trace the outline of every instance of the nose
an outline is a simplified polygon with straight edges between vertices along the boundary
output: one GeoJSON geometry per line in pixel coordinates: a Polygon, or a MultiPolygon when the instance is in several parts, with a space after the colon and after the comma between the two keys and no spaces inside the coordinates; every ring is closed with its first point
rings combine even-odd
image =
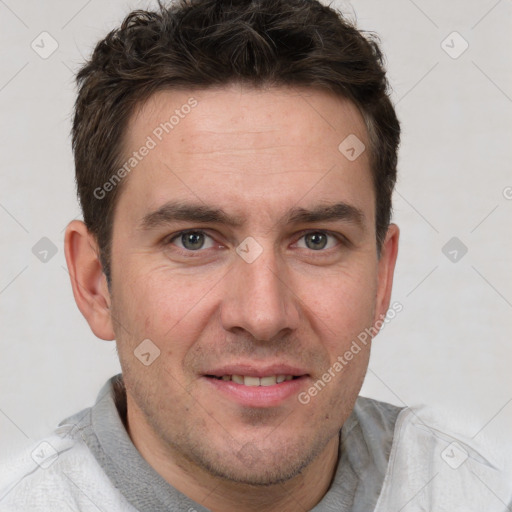
{"type": "Polygon", "coordinates": [[[286,335],[298,328],[300,319],[299,308],[299,300],[293,292],[293,286],[284,267],[285,263],[277,260],[272,250],[267,247],[255,261],[249,263],[240,257],[236,257],[233,267],[226,277],[224,298],[221,307],[221,319],[224,329],[231,332],[242,329],[249,333],[255,339],[259,341],[270,341],[275,338],[286,335]]]}

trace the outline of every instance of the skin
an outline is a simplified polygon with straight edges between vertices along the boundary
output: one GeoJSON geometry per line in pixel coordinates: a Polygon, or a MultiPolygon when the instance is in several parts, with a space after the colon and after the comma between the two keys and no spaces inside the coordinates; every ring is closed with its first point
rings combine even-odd
{"type": "Polygon", "coordinates": [[[112,255],[112,287],[109,291],[99,262],[96,241],[80,220],[69,223],[64,245],[76,302],[96,336],[108,340],[116,339],[127,393],[129,435],[140,453],[167,482],[212,511],[291,511],[312,509],[327,492],[338,462],[339,430],[352,411],[367,369],[371,342],[361,350],[306,406],[293,396],[272,407],[246,407],[224,396],[203,375],[208,369],[239,362],[271,363],[284,362],[306,370],[308,376],[302,380],[300,391],[307,391],[348,349],[358,334],[384,316],[389,306],[399,235],[398,227],[391,223],[379,259],[375,239],[375,199],[367,150],[351,162],[337,149],[340,142],[353,133],[369,147],[364,121],[353,103],[321,90],[278,88],[258,90],[235,85],[216,89],[157,92],[132,115],[122,149],[127,156],[140,147],[155,128],[192,96],[199,102],[126,177],[114,217],[112,255]],[[218,223],[178,221],[147,231],[139,229],[142,217],[171,200],[214,206],[244,221],[238,228],[218,223]],[[290,224],[282,221],[286,212],[295,207],[310,208],[342,201],[360,209],[363,215],[361,224],[344,219],[290,224]],[[161,353],[148,367],[133,354],[138,345],[148,337],[161,353]],[[204,229],[204,248],[190,250],[176,234],[185,229],[204,229]],[[235,250],[248,237],[253,237],[263,251],[253,263],[247,263],[235,250]],[[317,248],[305,234],[331,234],[325,247],[317,248]]]}

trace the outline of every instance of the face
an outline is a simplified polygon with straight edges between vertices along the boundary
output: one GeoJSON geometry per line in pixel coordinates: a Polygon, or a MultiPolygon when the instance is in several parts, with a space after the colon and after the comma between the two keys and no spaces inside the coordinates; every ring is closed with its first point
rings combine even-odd
{"type": "Polygon", "coordinates": [[[126,177],[115,213],[112,246],[111,311],[128,398],[128,419],[131,434],[151,438],[163,456],[232,481],[260,484],[284,481],[296,475],[333,440],[354,406],[368,365],[370,342],[339,370],[336,364],[363,330],[371,326],[390,304],[383,274],[395,263],[377,258],[375,231],[375,199],[367,151],[350,160],[337,147],[350,134],[369,146],[364,123],[355,106],[326,92],[281,88],[258,90],[233,87],[190,92],[168,91],[157,93],[131,118],[123,148],[127,159],[143,145],[150,148],[126,177]]]}

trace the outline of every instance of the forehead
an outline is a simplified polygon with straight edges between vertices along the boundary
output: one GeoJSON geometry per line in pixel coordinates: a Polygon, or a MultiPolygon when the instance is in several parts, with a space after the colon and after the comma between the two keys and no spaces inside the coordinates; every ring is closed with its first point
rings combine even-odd
{"type": "Polygon", "coordinates": [[[359,152],[368,142],[364,120],[354,104],[331,93],[307,88],[284,88],[258,89],[234,86],[202,90],[167,90],[156,93],[131,116],[123,145],[123,156],[126,162],[137,151],[137,164],[127,175],[117,209],[128,205],[132,222],[171,199],[184,200],[231,208],[233,214],[244,214],[244,210],[254,207],[263,215],[282,214],[285,207],[304,206],[320,199],[324,202],[343,200],[354,203],[371,216],[373,209],[373,188],[369,164],[369,152],[365,149],[356,160],[347,157],[345,140],[359,152]]]}
{"type": "MultiPolygon", "coordinates": [[[[297,145],[297,152],[303,147],[310,157],[312,149],[326,148],[338,157],[337,149],[341,138],[354,133],[363,141],[367,138],[366,127],[357,107],[350,101],[323,90],[304,88],[278,87],[263,89],[248,88],[238,84],[224,87],[194,90],[163,90],[154,94],[136,110],[129,121],[124,147],[130,150],[149,135],[161,146],[177,149],[179,143],[180,152],[230,151],[245,143],[247,149],[271,149],[268,141],[297,145]],[[195,137],[186,137],[192,133],[195,137]]],[[[297,154],[296,160],[300,160],[301,155],[297,154]]]]}

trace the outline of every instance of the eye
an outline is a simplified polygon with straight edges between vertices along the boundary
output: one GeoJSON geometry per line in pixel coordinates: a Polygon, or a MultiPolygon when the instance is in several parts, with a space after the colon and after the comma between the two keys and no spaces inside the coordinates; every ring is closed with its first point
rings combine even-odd
{"type": "Polygon", "coordinates": [[[316,231],[307,233],[300,238],[298,244],[299,247],[304,248],[311,249],[315,251],[332,248],[339,244],[339,240],[335,236],[325,232],[321,231],[316,231]],[[301,240],[304,240],[304,245],[299,244],[301,240]],[[329,242],[329,238],[331,239],[329,242]]]}
{"type": "Polygon", "coordinates": [[[194,231],[185,231],[177,234],[177,235],[170,239],[168,243],[177,245],[180,248],[189,251],[197,251],[201,249],[208,249],[213,247],[214,245],[213,239],[208,235],[202,231],[196,230],[194,231]]]}
{"type": "MultiPolygon", "coordinates": [[[[215,247],[216,243],[214,239],[203,231],[197,230],[191,230],[179,232],[167,241],[166,244],[173,245],[185,252],[197,252],[215,247]]],[[[296,243],[296,247],[308,249],[317,252],[322,252],[333,248],[343,243],[342,236],[323,231],[311,231],[302,235],[296,243]]]]}

